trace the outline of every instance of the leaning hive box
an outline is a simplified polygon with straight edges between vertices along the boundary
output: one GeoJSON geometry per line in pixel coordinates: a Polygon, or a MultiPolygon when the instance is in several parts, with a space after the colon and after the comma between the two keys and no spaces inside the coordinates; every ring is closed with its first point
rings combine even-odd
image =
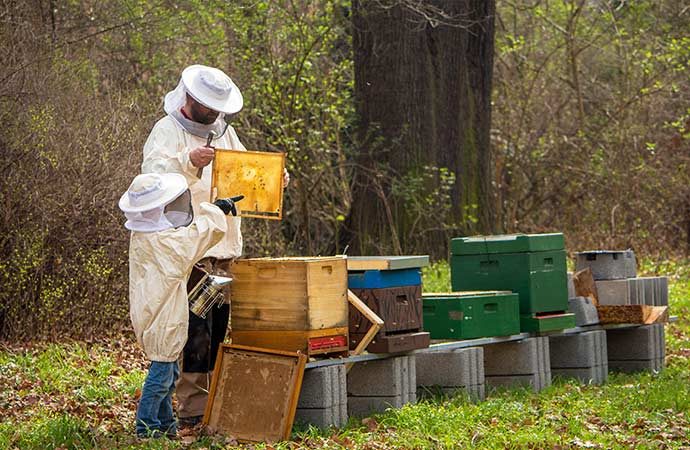
{"type": "Polygon", "coordinates": [[[233,263],[232,270],[233,282],[231,288],[231,323],[233,343],[294,351],[301,350],[310,354],[347,351],[348,321],[347,278],[346,258],[342,257],[292,257],[288,258],[263,258],[238,260],[233,263]]]}

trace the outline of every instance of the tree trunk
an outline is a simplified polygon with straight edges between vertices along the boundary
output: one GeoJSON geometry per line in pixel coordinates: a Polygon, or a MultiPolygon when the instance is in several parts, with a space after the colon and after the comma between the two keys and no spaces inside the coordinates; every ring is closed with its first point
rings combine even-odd
{"type": "Polygon", "coordinates": [[[355,68],[355,94],[358,117],[356,166],[353,189],[353,203],[345,228],[354,254],[381,253],[391,251],[422,252],[445,257],[449,236],[491,231],[494,220],[490,205],[490,153],[489,149],[491,81],[492,77],[495,2],[491,0],[395,0],[354,0],[353,5],[353,41],[355,68]],[[446,211],[423,210],[430,199],[422,194],[438,187],[441,177],[431,168],[446,168],[455,174],[446,211]],[[393,186],[409,186],[410,177],[422,177],[417,200],[414,188],[403,194],[393,186]],[[390,207],[394,212],[395,223],[391,224],[385,213],[390,207]],[[394,242],[397,235],[401,242],[394,242]]]}

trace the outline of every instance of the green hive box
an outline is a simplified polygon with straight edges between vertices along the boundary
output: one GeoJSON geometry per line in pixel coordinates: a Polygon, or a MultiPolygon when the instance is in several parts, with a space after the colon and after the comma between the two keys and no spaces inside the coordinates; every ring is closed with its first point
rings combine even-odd
{"type": "Polygon", "coordinates": [[[422,299],[423,318],[424,330],[430,332],[431,339],[469,339],[496,336],[507,336],[520,333],[519,301],[518,295],[510,292],[475,292],[469,293],[456,292],[439,294],[423,294],[422,299]]]}
{"type": "Polygon", "coordinates": [[[564,240],[562,232],[549,234],[483,236],[456,238],[451,240],[451,282],[453,291],[482,290],[511,290],[519,295],[520,313],[523,317],[523,331],[544,331],[572,326],[574,326],[574,317],[569,314],[557,320],[539,321],[540,325],[535,327],[531,322],[535,316],[566,311],[568,307],[567,288],[566,255],[564,248],[564,240]]]}

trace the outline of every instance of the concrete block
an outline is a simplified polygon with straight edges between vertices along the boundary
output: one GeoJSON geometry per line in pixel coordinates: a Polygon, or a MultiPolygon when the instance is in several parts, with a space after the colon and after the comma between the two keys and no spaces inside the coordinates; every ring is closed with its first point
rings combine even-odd
{"type": "Polygon", "coordinates": [[[627,280],[629,285],[629,304],[636,305],[642,305],[646,304],[646,294],[645,283],[643,279],[637,278],[632,278],[627,280]]]}
{"type": "Polygon", "coordinates": [[[657,284],[656,277],[642,277],[638,278],[637,277],[638,283],[642,284],[641,288],[643,291],[644,298],[644,302],[637,304],[642,304],[647,305],[654,306],[656,302],[657,292],[657,284]]]}
{"type": "Polygon", "coordinates": [[[400,408],[405,404],[401,396],[383,396],[381,397],[372,396],[368,397],[348,397],[348,412],[349,416],[358,417],[364,417],[372,414],[381,413],[390,408],[400,408]]]}
{"type": "Polygon", "coordinates": [[[485,384],[490,387],[530,387],[537,392],[551,385],[551,371],[544,373],[535,373],[531,375],[498,376],[487,376],[485,384]]]}
{"type": "Polygon", "coordinates": [[[344,364],[336,365],[306,370],[304,376],[295,417],[296,421],[313,425],[323,429],[331,426],[340,427],[344,426],[348,421],[347,410],[346,373],[344,364]]]}
{"type": "Polygon", "coordinates": [[[319,428],[337,427],[338,428],[345,426],[348,420],[347,409],[346,403],[332,408],[297,408],[295,416],[295,421],[298,422],[313,425],[319,428]]]}
{"type": "Polygon", "coordinates": [[[668,277],[655,277],[655,306],[668,306],[668,277]]]}
{"type": "Polygon", "coordinates": [[[527,375],[539,372],[544,363],[543,348],[543,339],[548,342],[548,338],[536,337],[516,341],[493,344],[484,346],[484,367],[485,377],[491,376],[512,375],[527,375]]]}
{"type": "Polygon", "coordinates": [[[473,385],[483,381],[483,349],[479,347],[440,352],[420,353],[415,355],[416,377],[417,386],[428,386],[457,387],[473,385]],[[481,364],[481,374],[478,368],[481,364]]]}
{"type": "Polygon", "coordinates": [[[595,281],[597,291],[598,299],[600,305],[626,305],[631,304],[631,293],[633,296],[636,288],[630,280],[632,279],[619,279],[617,280],[603,280],[595,281]]]}
{"type": "Polygon", "coordinates": [[[636,260],[633,250],[626,250],[624,251],[596,251],[580,252],[576,253],[576,272],[589,267],[595,280],[606,280],[632,278],[636,278],[636,260]]]}
{"type": "Polygon", "coordinates": [[[407,355],[378,360],[355,363],[347,376],[347,402],[349,415],[361,416],[376,412],[381,412],[390,407],[398,408],[407,403],[416,403],[416,377],[415,356],[407,355]]]}
{"type": "Polygon", "coordinates": [[[609,360],[609,370],[613,372],[632,373],[644,371],[648,371],[658,373],[662,371],[665,365],[664,360],[660,358],[649,360],[629,360],[621,361],[609,360]]]}
{"type": "Polygon", "coordinates": [[[414,356],[407,355],[378,360],[355,363],[347,376],[347,395],[364,396],[398,396],[407,395],[416,389],[416,381],[409,378],[415,377],[414,356]]]}
{"type": "Polygon", "coordinates": [[[298,404],[298,408],[329,408],[347,402],[346,383],[346,372],[344,364],[336,365],[306,370],[304,376],[298,404]]]}
{"type": "Polygon", "coordinates": [[[535,337],[517,341],[488,345],[484,347],[484,360],[485,384],[491,386],[512,386],[519,385],[530,386],[537,391],[551,385],[549,337],[535,337]]]}
{"type": "Polygon", "coordinates": [[[609,364],[613,361],[638,360],[651,360],[665,357],[665,349],[664,328],[663,324],[655,324],[651,325],[644,325],[632,328],[606,330],[607,336],[607,349],[609,364]]]}
{"type": "Polygon", "coordinates": [[[567,272],[567,280],[568,298],[573,298],[577,296],[574,285],[573,278],[573,273],[571,272],[567,272]]]}
{"type": "Polygon", "coordinates": [[[606,344],[602,341],[601,336],[606,336],[606,332],[602,330],[596,330],[575,334],[549,336],[550,354],[550,362],[552,371],[556,368],[589,368],[603,364],[602,358],[606,344]]]}
{"type": "Polygon", "coordinates": [[[569,299],[569,310],[575,314],[576,326],[582,326],[598,324],[599,320],[598,313],[596,307],[588,297],[574,297],[569,299]]]}

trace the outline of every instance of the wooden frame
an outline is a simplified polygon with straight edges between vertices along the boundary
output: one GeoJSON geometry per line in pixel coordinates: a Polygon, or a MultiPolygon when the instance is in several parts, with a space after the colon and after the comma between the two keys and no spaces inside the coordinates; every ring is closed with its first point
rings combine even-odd
{"type": "Polygon", "coordinates": [[[301,388],[307,358],[305,354],[228,344],[223,344],[219,348],[203,422],[211,431],[233,436],[240,442],[274,442],[289,439],[291,432],[301,388]]]}
{"type": "Polygon", "coordinates": [[[349,335],[349,331],[348,327],[337,327],[312,330],[237,330],[233,329],[230,334],[233,344],[279,350],[288,351],[300,351],[308,355],[329,354],[333,355],[342,353],[346,356],[349,349],[348,343],[349,335]],[[342,336],[346,343],[342,346],[336,346],[314,351],[309,350],[309,342],[310,338],[330,337],[342,336]]]}
{"type": "MultiPolygon", "coordinates": [[[[349,303],[354,307],[373,324],[357,346],[351,353],[351,355],[360,355],[372,341],[383,325],[383,320],[377,315],[348,288],[347,294],[349,303]]],[[[346,364],[346,371],[350,370],[352,363],[346,364]]]]}
{"type": "Polygon", "coordinates": [[[244,194],[244,199],[237,203],[238,216],[278,220],[282,220],[283,186],[283,176],[285,165],[285,154],[277,152],[244,151],[221,149],[216,149],[213,163],[212,176],[211,201],[220,198],[225,198],[244,194]]]}

